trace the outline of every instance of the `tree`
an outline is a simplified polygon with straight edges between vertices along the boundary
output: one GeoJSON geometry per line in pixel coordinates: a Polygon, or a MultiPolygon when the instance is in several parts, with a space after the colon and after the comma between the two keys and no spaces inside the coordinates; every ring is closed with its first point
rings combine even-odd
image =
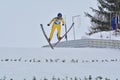
{"type": "MultiPolygon", "coordinates": [[[[97,32],[104,31],[110,31],[111,29],[111,16],[113,16],[115,14],[120,16],[120,0],[97,0],[98,2],[98,7],[97,5],[98,9],[98,10],[91,7],[89,8],[96,14],[92,15],[88,13],[86,12],[85,11],[85,15],[90,18],[91,22],[91,25],[89,31],[89,35],[90,35],[97,32]]],[[[118,26],[119,27],[120,29],[120,26],[118,26]]]]}

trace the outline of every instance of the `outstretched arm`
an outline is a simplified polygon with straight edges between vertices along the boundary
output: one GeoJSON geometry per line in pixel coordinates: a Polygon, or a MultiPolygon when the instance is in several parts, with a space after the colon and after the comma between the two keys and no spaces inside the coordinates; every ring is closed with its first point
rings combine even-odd
{"type": "Polygon", "coordinates": [[[49,23],[48,26],[50,26],[50,24],[54,21],[54,17],[49,23]]]}

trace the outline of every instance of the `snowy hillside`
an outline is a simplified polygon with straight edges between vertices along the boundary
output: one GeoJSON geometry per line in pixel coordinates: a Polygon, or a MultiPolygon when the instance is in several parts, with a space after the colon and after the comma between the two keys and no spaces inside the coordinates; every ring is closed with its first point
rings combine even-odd
{"type": "MultiPolygon", "coordinates": [[[[56,48],[53,50],[49,48],[13,48],[15,47],[11,48],[1,47],[0,50],[0,79],[3,80],[101,80],[99,79],[106,80],[119,80],[120,78],[119,74],[120,74],[119,68],[120,68],[120,51],[117,47],[117,49],[113,48],[90,48],[86,47],[72,48],[56,48]]],[[[99,33],[89,37],[84,37],[84,39],[82,38],[81,40],[89,39],[93,37],[94,36],[99,35],[99,33]]],[[[97,37],[93,40],[99,40],[97,37]]],[[[107,34],[104,32],[100,34],[107,34]]],[[[104,41],[106,39],[100,39],[104,41]]],[[[115,37],[116,39],[118,38],[116,37],[115,37]]],[[[119,42],[119,37],[118,40],[119,42]]]]}
{"type": "MultiPolygon", "coordinates": [[[[114,31],[106,31],[108,32],[103,31],[103,32],[96,33],[90,36],[82,36],[81,39],[74,40],[62,41],[58,44],[57,45],[56,47],[73,48],[89,47],[100,48],[115,48],[120,49],[120,33],[118,32],[117,31],[117,36],[114,31]]],[[[45,47],[49,47],[49,45],[45,45],[47,46],[42,46],[45,47]]],[[[54,46],[54,43],[53,44],[54,46]]]]}
{"type": "MultiPolygon", "coordinates": [[[[87,12],[91,14],[94,14],[89,7],[97,8],[98,4],[97,0],[59,0],[61,1],[55,0],[0,0],[0,80],[120,80],[120,70],[119,72],[120,66],[120,45],[119,39],[120,41],[120,36],[116,36],[111,32],[107,32],[97,33],[93,35],[89,36],[83,36],[88,29],[88,27],[91,23],[89,19],[86,17],[84,13],[87,12]],[[75,24],[75,35],[78,40],[71,40],[72,39],[74,38],[72,30],[70,31],[68,36],[70,40],[64,43],[65,39],[62,40],[60,44],[57,45],[54,50],[48,47],[44,48],[41,46],[48,45],[48,43],[43,35],[39,24],[43,24],[46,34],[49,35],[51,28],[52,24],[48,27],[47,25],[52,18],[56,17],[59,12],[63,14],[63,18],[65,19],[65,23],[67,24],[67,28],[70,28],[69,27],[74,20],[75,24]],[[75,16],[79,15],[80,20],[75,16]],[[57,48],[60,47],[61,45],[61,48],[57,48]]],[[[55,35],[52,40],[54,40],[51,42],[56,42],[56,34],[53,35],[55,35]]],[[[61,35],[63,32],[63,35],[65,30],[62,26],[61,35]]]]}
{"type": "MultiPolygon", "coordinates": [[[[90,36],[86,36],[86,38],[98,39],[102,39],[115,40],[120,40],[120,31],[119,33],[118,31],[116,36],[114,31],[102,31],[104,32],[99,32],[94,34],[90,36]]],[[[83,38],[85,38],[84,36],[83,38]]]]}
{"type": "Polygon", "coordinates": [[[120,66],[120,57],[119,50],[117,49],[109,49],[83,48],[79,48],[75,49],[71,48],[57,48],[54,50],[49,49],[51,48],[0,48],[0,79],[3,80],[45,80],[71,80],[72,77],[72,80],[90,80],[88,79],[91,75],[92,76],[92,80],[96,80],[96,78],[100,79],[99,78],[100,75],[103,79],[104,80],[109,79],[113,80],[120,79],[119,73],[120,74],[119,70],[120,66]]]}

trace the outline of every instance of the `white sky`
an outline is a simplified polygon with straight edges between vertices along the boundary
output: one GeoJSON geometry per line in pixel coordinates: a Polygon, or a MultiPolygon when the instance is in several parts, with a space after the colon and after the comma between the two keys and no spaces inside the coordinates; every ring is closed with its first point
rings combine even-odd
{"type": "MultiPolygon", "coordinates": [[[[96,8],[97,7],[96,3],[97,4],[96,0],[59,0],[61,1],[55,0],[0,0],[0,46],[15,47],[38,47],[48,44],[43,35],[40,28],[39,24],[41,23],[43,24],[48,35],[51,27],[46,26],[49,21],[54,17],[56,17],[57,13],[61,12],[64,15],[66,15],[66,21],[68,28],[72,23],[72,16],[79,15],[81,15],[80,23],[80,27],[76,27],[77,30],[80,30],[78,31],[76,31],[77,36],[80,36],[84,34],[88,29],[87,29],[90,24],[89,22],[89,18],[85,17],[84,12],[88,12],[91,13],[91,11],[88,7],[92,7],[96,8]]],[[[72,40],[73,38],[72,32],[71,34],[72,36],[67,36],[70,37],[72,40]]]]}

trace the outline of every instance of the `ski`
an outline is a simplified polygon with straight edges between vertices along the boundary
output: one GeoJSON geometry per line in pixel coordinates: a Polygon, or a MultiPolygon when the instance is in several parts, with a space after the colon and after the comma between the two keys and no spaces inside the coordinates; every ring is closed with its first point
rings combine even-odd
{"type": "Polygon", "coordinates": [[[50,49],[54,49],[47,36],[44,29],[42,24],[40,24],[42,31],[45,37],[48,42],[50,47],[52,48],[50,49]]]}
{"type": "Polygon", "coordinates": [[[74,25],[74,23],[72,23],[72,25],[70,27],[61,38],[62,39],[58,40],[55,44],[54,42],[53,48],[54,47],[63,39],[72,28],[74,25]]]}

